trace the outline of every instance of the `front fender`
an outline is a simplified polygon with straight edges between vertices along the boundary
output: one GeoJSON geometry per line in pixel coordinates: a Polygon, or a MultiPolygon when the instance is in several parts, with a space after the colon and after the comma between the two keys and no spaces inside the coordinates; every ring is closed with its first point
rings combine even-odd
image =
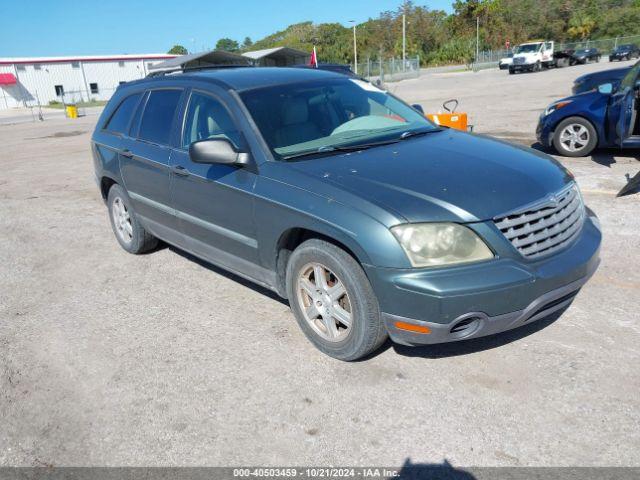
{"type": "Polygon", "coordinates": [[[599,146],[606,146],[609,142],[608,129],[606,125],[608,102],[609,97],[597,92],[587,92],[589,93],[569,97],[568,100],[573,100],[568,105],[554,112],[545,119],[545,123],[550,126],[549,131],[554,132],[560,122],[569,117],[577,116],[587,119],[594,127],[598,135],[599,142],[599,146]]]}
{"type": "Polygon", "coordinates": [[[276,270],[278,243],[284,232],[294,229],[304,229],[316,232],[343,244],[352,251],[360,263],[384,267],[409,268],[410,264],[408,258],[387,226],[360,210],[337,201],[326,195],[314,192],[261,175],[255,189],[256,200],[255,213],[261,262],[265,268],[276,270]]]}

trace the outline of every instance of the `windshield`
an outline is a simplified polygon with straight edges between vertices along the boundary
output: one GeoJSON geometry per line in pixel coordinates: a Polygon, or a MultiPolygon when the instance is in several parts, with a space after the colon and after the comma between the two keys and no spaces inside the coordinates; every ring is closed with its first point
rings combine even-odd
{"type": "Polygon", "coordinates": [[[267,87],[246,91],[239,94],[276,159],[286,159],[310,152],[327,152],[343,147],[368,144],[401,138],[405,133],[439,130],[423,116],[391,95],[367,82],[353,78],[336,78],[267,87]]]}
{"type": "Polygon", "coordinates": [[[623,45],[616,47],[614,50],[614,52],[618,53],[619,52],[623,52],[628,51],[632,49],[632,45],[623,45]]]}
{"type": "Polygon", "coordinates": [[[539,50],[541,45],[540,43],[535,43],[537,44],[529,44],[519,45],[516,49],[516,54],[523,53],[535,53],[539,50]]]}
{"type": "Polygon", "coordinates": [[[591,51],[588,49],[580,49],[575,52],[576,55],[583,55],[588,53],[591,51]]]}

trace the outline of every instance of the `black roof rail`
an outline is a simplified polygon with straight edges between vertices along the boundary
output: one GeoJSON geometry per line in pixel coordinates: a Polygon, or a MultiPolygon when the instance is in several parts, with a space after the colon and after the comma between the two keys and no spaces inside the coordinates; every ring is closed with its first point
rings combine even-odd
{"type": "Polygon", "coordinates": [[[225,64],[221,65],[216,65],[196,66],[184,68],[182,67],[171,68],[157,71],[153,71],[147,74],[147,78],[162,76],[169,74],[178,73],[187,73],[195,71],[212,70],[234,68],[253,67],[253,65],[239,64],[225,64]]]}

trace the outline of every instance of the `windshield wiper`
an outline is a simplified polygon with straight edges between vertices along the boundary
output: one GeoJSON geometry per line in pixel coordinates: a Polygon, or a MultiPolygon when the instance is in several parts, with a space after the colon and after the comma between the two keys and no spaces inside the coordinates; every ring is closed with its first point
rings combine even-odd
{"type": "Polygon", "coordinates": [[[352,152],[369,149],[375,147],[393,144],[406,139],[431,133],[444,131],[442,128],[436,128],[434,129],[411,131],[406,131],[397,138],[376,142],[347,145],[338,145],[322,146],[317,149],[287,156],[281,157],[285,160],[289,160],[318,155],[345,152],[352,152]]]}
{"type": "Polygon", "coordinates": [[[404,140],[410,138],[418,136],[420,136],[432,133],[444,131],[443,130],[442,128],[436,128],[434,129],[423,130],[411,131],[407,131],[403,132],[400,136],[400,140],[404,140]]]}
{"type": "Polygon", "coordinates": [[[291,155],[283,157],[283,160],[288,160],[317,155],[345,152],[353,152],[367,149],[379,146],[394,144],[399,142],[399,139],[393,139],[384,141],[351,145],[335,146],[324,146],[314,150],[291,155]]]}
{"type": "Polygon", "coordinates": [[[334,146],[322,147],[323,151],[331,151],[350,152],[362,150],[380,146],[388,145],[396,143],[400,140],[396,139],[392,139],[383,141],[367,143],[349,145],[339,146],[334,146]]]}

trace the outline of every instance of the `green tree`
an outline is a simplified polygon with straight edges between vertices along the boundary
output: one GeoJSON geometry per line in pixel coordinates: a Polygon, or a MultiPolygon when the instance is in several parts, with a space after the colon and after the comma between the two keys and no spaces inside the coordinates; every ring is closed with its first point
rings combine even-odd
{"type": "Polygon", "coordinates": [[[246,36],[242,44],[242,50],[247,50],[253,46],[253,42],[250,37],[246,36]]]}
{"type": "Polygon", "coordinates": [[[238,42],[232,39],[228,38],[222,38],[217,41],[215,48],[218,50],[222,50],[230,52],[237,52],[240,48],[238,42]]]}
{"type": "MultiPolygon", "coordinates": [[[[398,57],[402,54],[402,15],[406,16],[407,55],[418,55],[429,63],[465,63],[471,61],[475,53],[476,31],[476,19],[479,19],[480,49],[503,49],[507,40],[513,45],[535,39],[548,39],[562,42],[577,39],[599,39],[640,34],[640,0],[454,0],[452,13],[430,9],[406,0],[396,10],[383,12],[356,27],[359,62],[370,59],[398,57]]],[[[353,59],[353,32],[351,27],[338,24],[315,24],[311,22],[301,22],[256,41],[251,48],[258,49],[286,46],[309,52],[315,44],[320,60],[324,62],[352,63],[353,59]]]]}
{"type": "Polygon", "coordinates": [[[187,49],[183,46],[178,44],[175,44],[168,52],[168,54],[183,55],[184,55],[188,53],[187,49]]]}
{"type": "Polygon", "coordinates": [[[591,37],[592,33],[596,26],[596,23],[590,16],[578,13],[572,17],[570,21],[570,26],[567,32],[573,39],[583,40],[591,37]]]}

